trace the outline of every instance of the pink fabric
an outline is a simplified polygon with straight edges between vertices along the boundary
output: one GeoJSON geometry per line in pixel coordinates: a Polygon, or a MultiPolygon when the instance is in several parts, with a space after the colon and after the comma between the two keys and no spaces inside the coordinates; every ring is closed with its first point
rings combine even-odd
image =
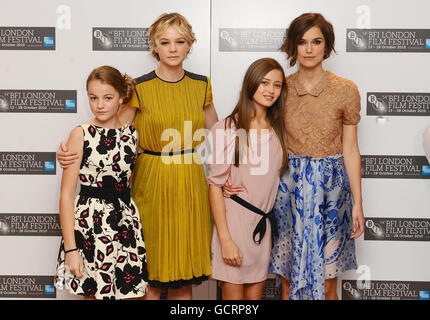
{"type": "MultiPolygon", "coordinates": [[[[222,187],[230,174],[233,185],[240,185],[246,190],[237,195],[265,212],[270,211],[273,206],[277,192],[279,181],[280,168],[282,164],[282,150],[278,138],[273,129],[260,136],[255,133],[250,135],[250,148],[249,157],[243,157],[249,161],[237,167],[233,165],[234,154],[235,130],[225,130],[225,120],[221,120],[214,125],[211,130],[212,136],[208,138],[212,152],[208,160],[208,183],[222,187]],[[255,150],[259,150],[257,155],[262,157],[259,165],[255,156],[255,150]]],[[[237,284],[262,282],[267,278],[271,247],[271,230],[269,220],[266,218],[266,234],[259,245],[253,241],[253,231],[262,217],[228,198],[224,198],[225,202],[227,223],[232,238],[243,254],[243,261],[241,267],[235,267],[225,264],[222,258],[221,249],[217,231],[214,224],[211,249],[212,257],[212,278],[237,284]]]]}

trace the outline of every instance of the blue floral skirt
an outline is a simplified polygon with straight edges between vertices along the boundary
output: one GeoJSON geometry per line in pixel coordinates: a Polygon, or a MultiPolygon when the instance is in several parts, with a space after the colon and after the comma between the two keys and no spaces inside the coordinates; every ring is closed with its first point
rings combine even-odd
{"type": "Polygon", "coordinates": [[[278,223],[279,238],[275,242],[272,250],[269,271],[285,278],[290,282],[290,300],[325,300],[325,280],[336,277],[345,271],[357,268],[355,253],[355,245],[354,240],[349,238],[352,232],[352,199],[348,176],[346,172],[341,154],[324,158],[314,158],[306,156],[296,156],[290,154],[288,168],[281,179],[274,207],[274,213],[278,223]]]}

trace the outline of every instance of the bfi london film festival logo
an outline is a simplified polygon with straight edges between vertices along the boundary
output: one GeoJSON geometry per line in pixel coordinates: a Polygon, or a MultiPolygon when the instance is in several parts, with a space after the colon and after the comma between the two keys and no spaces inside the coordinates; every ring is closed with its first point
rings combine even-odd
{"type": "Polygon", "coordinates": [[[362,178],[383,178],[406,179],[430,179],[430,167],[425,156],[383,155],[361,155],[362,165],[362,178]]]}
{"type": "Polygon", "coordinates": [[[219,28],[219,52],[278,52],[282,45],[285,36],[286,28],[219,28]]]}
{"type": "Polygon", "coordinates": [[[0,298],[56,298],[56,289],[54,285],[54,276],[32,276],[10,275],[0,275],[0,298]]]}
{"type": "Polygon", "coordinates": [[[430,93],[405,93],[383,92],[367,92],[367,115],[374,116],[382,116],[386,115],[391,116],[430,116],[430,93]]]}
{"type": "Polygon", "coordinates": [[[0,112],[15,113],[77,113],[77,90],[12,90],[0,89],[0,112]]]}
{"type": "Polygon", "coordinates": [[[55,27],[0,27],[0,50],[55,50],[56,46],[55,41],[55,27]]]}
{"type": "Polygon", "coordinates": [[[346,29],[346,52],[430,52],[430,29],[346,29]]]}
{"type": "Polygon", "coordinates": [[[365,225],[364,240],[389,241],[430,241],[430,219],[424,218],[386,218],[372,217],[366,219],[365,225]]]}
{"type": "Polygon", "coordinates": [[[0,214],[0,236],[61,236],[61,228],[59,216],[58,214],[10,214],[0,214]]]}
{"type": "Polygon", "coordinates": [[[361,284],[359,281],[349,280],[342,280],[342,300],[430,300],[430,282],[404,281],[367,281],[361,284]]]}
{"type": "Polygon", "coordinates": [[[276,285],[276,279],[272,278],[268,278],[265,283],[263,290],[262,300],[279,300],[282,298],[281,287],[276,285]]]}
{"type": "Polygon", "coordinates": [[[4,219],[0,219],[0,235],[4,235],[9,233],[9,226],[8,222],[4,219]]]}
{"type": "Polygon", "coordinates": [[[34,175],[56,175],[56,156],[55,152],[5,152],[0,151],[0,174],[34,175]]]}
{"type": "Polygon", "coordinates": [[[93,27],[92,29],[93,51],[149,51],[150,49],[148,33],[148,28],[123,28],[101,27],[93,27]]]}

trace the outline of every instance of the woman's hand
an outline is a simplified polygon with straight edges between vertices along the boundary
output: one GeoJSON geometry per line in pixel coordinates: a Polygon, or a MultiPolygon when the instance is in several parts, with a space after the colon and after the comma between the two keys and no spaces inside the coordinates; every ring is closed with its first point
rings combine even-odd
{"type": "Polygon", "coordinates": [[[363,234],[364,230],[365,220],[361,203],[359,204],[353,205],[352,213],[353,225],[353,231],[351,235],[351,239],[357,239],[363,234]]]}
{"type": "Polygon", "coordinates": [[[232,239],[231,239],[221,242],[221,247],[222,255],[223,259],[226,264],[239,267],[242,263],[243,256],[240,250],[237,246],[232,239]]]}
{"type": "Polygon", "coordinates": [[[230,198],[231,195],[236,195],[239,193],[244,191],[243,187],[239,185],[232,185],[231,177],[229,176],[226,182],[223,186],[222,188],[224,197],[229,198],[230,198]]]}
{"type": "Polygon", "coordinates": [[[66,253],[65,264],[66,267],[72,275],[74,275],[78,278],[82,278],[84,273],[83,263],[82,258],[78,252],[79,251],[71,251],[73,252],[66,253]]]}
{"type": "Polygon", "coordinates": [[[79,155],[75,152],[69,152],[65,142],[63,141],[62,141],[60,146],[57,150],[56,155],[57,159],[60,164],[61,168],[65,169],[75,162],[79,157],[79,155]]]}

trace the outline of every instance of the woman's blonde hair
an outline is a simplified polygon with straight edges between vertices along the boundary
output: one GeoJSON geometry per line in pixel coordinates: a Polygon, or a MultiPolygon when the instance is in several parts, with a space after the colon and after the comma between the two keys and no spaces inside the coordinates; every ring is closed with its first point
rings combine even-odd
{"type": "Polygon", "coordinates": [[[196,40],[194,32],[192,30],[192,26],[188,22],[185,17],[178,13],[165,13],[160,16],[157,19],[149,28],[149,38],[151,50],[152,55],[159,61],[160,59],[158,53],[155,52],[156,42],[160,35],[166,31],[168,27],[173,26],[185,39],[189,43],[190,47],[196,40]]]}

